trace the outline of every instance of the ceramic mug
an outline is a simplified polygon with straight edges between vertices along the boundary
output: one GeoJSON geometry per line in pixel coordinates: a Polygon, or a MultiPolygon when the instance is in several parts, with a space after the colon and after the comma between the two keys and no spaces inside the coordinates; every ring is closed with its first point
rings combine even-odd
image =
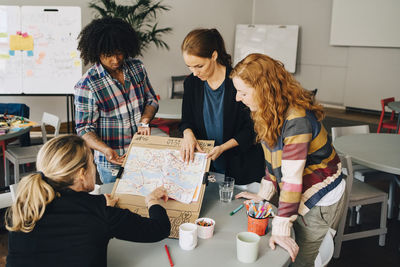
{"type": "Polygon", "coordinates": [[[251,232],[242,232],[237,234],[236,238],[237,244],[237,256],[238,260],[244,263],[251,263],[256,261],[258,256],[258,253],[260,237],[256,234],[251,232]]]}
{"type": "Polygon", "coordinates": [[[184,250],[192,250],[196,247],[197,243],[197,225],[192,223],[185,223],[179,226],[179,243],[180,247],[184,250]]]}

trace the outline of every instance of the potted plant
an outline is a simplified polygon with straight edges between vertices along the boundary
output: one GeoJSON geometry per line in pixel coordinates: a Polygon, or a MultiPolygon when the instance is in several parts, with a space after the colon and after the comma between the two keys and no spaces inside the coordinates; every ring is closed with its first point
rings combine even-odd
{"type": "Polygon", "coordinates": [[[161,39],[161,35],[172,32],[172,28],[168,27],[164,28],[158,28],[157,15],[161,12],[170,10],[171,7],[161,4],[161,1],[147,0],[133,0],[131,5],[118,5],[115,0],[96,0],[90,3],[89,2],[89,7],[95,9],[98,13],[95,17],[118,17],[130,23],[137,33],[140,41],[140,47],[139,52],[140,56],[153,42],[157,48],[164,48],[169,50],[168,44],[161,39]]]}

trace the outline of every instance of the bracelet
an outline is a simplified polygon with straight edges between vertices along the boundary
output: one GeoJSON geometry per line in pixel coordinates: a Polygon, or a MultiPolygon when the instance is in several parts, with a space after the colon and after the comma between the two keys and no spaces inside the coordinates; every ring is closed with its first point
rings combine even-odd
{"type": "Polygon", "coordinates": [[[138,127],[147,127],[148,128],[149,127],[149,123],[147,123],[139,122],[138,125],[138,127]]]}

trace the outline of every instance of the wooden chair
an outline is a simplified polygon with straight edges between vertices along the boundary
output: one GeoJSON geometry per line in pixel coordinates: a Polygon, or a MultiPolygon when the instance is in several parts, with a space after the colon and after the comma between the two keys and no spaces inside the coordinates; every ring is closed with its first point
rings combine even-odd
{"type": "Polygon", "coordinates": [[[385,114],[385,109],[388,104],[388,103],[396,101],[394,97],[389,97],[391,98],[382,99],[381,102],[382,111],[381,112],[380,119],[377,131],[377,133],[380,133],[382,128],[388,129],[387,130],[388,133],[391,129],[392,130],[396,131],[397,127],[397,122],[395,119],[395,112],[393,111],[391,112],[390,119],[388,120],[384,120],[385,114]]]}
{"type": "Polygon", "coordinates": [[[384,247],[387,230],[386,224],[387,212],[387,200],[388,198],[387,193],[381,191],[365,183],[358,181],[357,179],[353,180],[353,168],[350,156],[340,156],[342,167],[345,167],[348,171],[346,182],[346,189],[348,196],[345,203],[344,212],[340,222],[335,240],[335,245],[334,258],[338,258],[340,255],[342,242],[350,240],[379,235],[379,245],[384,247]],[[381,203],[380,228],[345,234],[344,231],[347,215],[347,209],[359,205],[375,204],[373,203],[381,203]]]}
{"type": "MultiPolygon", "coordinates": [[[[39,151],[42,145],[32,145],[34,146],[20,147],[16,147],[10,148],[5,151],[6,166],[5,167],[5,185],[8,186],[10,182],[9,162],[12,162],[14,166],[14,178],[15,176],[14,182],[17,183],[20,178],[19,165],[23,164],[36,162],[36,158],[39,151]]],[[[54,127],[55,131],[54,136],[58,136],[60,128],[61,121],[57,116],[44,112],[41,125],[43,143],[47,143],[47,138],[46,125],[50,125],[54,127]]]]}
{"type": "Polygon", "coordinates": [[[183,98],[183,83],[187,75],[183,75],[179,76],[171,76],[172,87],[171,88],[171,98],[183,98]],[[182,90],[177,90],[177,86],[178,84],[182,84],[182,90]]]}
{"type": "MultiPolygon", "coordinates": [[[[356,125],[358,126],[336,127],[332,127],[331,131],[332,137],[333,142],[337,137],[354,134],[366,134],[370,133],[369,125],[356,125]]],[[[380,173],[373,169],[363,166],[359,164],[353,164],[353,177],[365,183],[366,175],[380,173]]],[[[361,206],[357,206],[351,210],[351,214],[352,214],[349,225],[353,226],[361,223],[361,217],[360,212],[361,206]],[[355,210],[357,216],[353,216],[355,210]]],[[[342,168],[343,173],[347,175],[348,173],[346,168],[342,168]]]]}

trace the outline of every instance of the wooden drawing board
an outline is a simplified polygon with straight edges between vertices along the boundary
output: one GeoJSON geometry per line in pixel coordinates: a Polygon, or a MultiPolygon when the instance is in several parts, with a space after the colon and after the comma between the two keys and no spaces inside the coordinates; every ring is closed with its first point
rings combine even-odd
{"type": "MultiPolygon", "coordinates": [[[[178,238],[179,234],[179,227],[182,223],[191,222],[193,223],[198,217],[201,209],[205,188],[205,183],[201,187],[198,201],[186,204],[173,200],[168,200],[166,203],[162,202],[161,204],[167,211],[171,224],[171,231],[170,238],[178,238]]],[[[145,136],[136,134],[132,139],[127,155],[135,147],[142,147],[162,149],[174,149],[179,150],[181,146],[182,138],[178,138],[154,136],[145,136]]],[[[118,207],[127,209],[142,216],[148,217],[148,210],[144,202],[145,197],[136,195],[124,194],[117,194],[116,191],[120,180],[118,177],[112,191],[112,196],[115,196],[119,198],[117,205],[118,207]]],[[[206,140],[198,140],[201,147],[205,152],[209,152],[214,146],[214,141],[206,140]]],[[[206,165],[206,173],[209,169],[210,165],[210,158],[206,165]]],[[[122,166],[125,167],[127,156],[122,166]]]]}

